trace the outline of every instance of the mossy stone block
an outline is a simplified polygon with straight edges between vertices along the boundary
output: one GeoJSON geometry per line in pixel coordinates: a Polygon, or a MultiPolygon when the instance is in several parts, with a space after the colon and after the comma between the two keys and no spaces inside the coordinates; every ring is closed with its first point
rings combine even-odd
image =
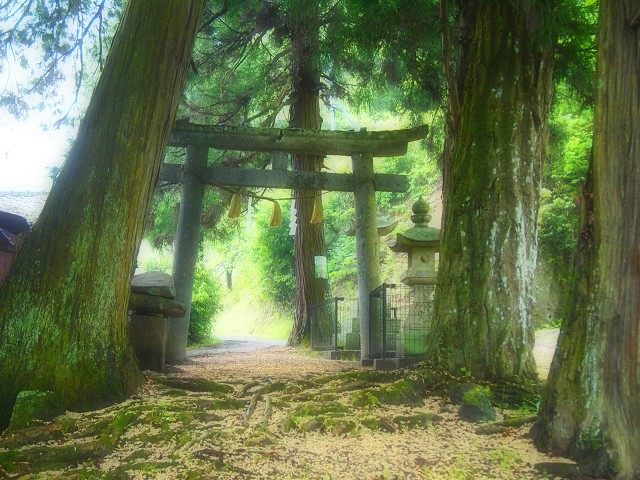
{"type": "Polygon", "coordinates": [[[359,317],[354,317],[350,320],[351,332],[351,333],[358,334],[360,333],[360,321],[359,317]]]}
{"type": "Polygon", "coordinates": [[[475,386],[464,394],[461,407],[458,414],[462,419],[473,422],[492,421],[496,419],[496,412],[490,401],[491,393],[487,387],[475,386]]]}
{"type": "Polygon", "coordinates": [[[57,397],[53,392],[47,391],[26,390],[21,392],[17,395],[16,402],[13,409],[9,427],[9,430],[19,430],[39,421],[47,421],[64,412],[57,397]]]}
{"type": "Polygon", "coordinates": [[[360,348],[360,334],[358,333],[347,333],[345,336],[345,349],[348,350],[359,350],[360,348]]]}

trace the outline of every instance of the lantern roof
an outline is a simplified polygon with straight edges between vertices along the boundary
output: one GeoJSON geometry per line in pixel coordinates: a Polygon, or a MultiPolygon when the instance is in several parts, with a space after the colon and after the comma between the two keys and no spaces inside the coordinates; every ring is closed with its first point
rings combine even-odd
{"type": "Polygon", "coordinates": [[[429,226],[429,222],[431,218],[429,205],[421,196],[412,206],[413,215],[411,217],[414,226],[401,233],[396,234],[396,240],[390,246],[391,250],[395,252],[407,252],[413,248],[418,247],[439,247],[440,235],[440,230],[429,226]]]}

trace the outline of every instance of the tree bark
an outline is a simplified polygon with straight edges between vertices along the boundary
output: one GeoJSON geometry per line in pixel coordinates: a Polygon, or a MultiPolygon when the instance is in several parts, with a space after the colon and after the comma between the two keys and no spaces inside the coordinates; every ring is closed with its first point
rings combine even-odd
{"type": "Polygon", "coordinates": [[[450,158],[445,159],[445,203],[441,255],[433,325],[429,343],[429,353],[432,359],[454,373],[469,373],[477,377],[499,381],[514,377],[537,378],[532,351],[534,335],[530,317],[532,276],[536,262],[537,246],[536,237],[541,169],[548,137],[547,123],[552,89],[552,47],[543,37],[552,14],[541,2],[499,1],[460,2],[460,10],[465,16],[465,30],[458,38],[472,43],[457,46],[466,56],[456,75],[464,77],[463,87],[454,78],[456,97],[452,101],[459,102],[459,112],[451,117],[450,158]]]}
{"type": "Polygon", "coordinates": [[[89,408],[121,399],[136,388],[141,378],[128,337],[127,310],[135,254],[142,236],[143,225],[183,86],[202,0],[155,2],[130,0],[115,37],[106,64],[67,160],[50,194],[43,211],[0,292],[0,424],[6,424],[18,393],[25,389],[50,390],[57,394],[63,406],[69,408],[89,408]]]}
{"type": "Polygon", "coordinates": [[[558,347],[552,364],[547,391],[539,419],[534,428],[534,435],[539,446],[553,452],[574,457],[586,464],[586,471],[599,476],[614,473],[621,479],[640,479],[640,322],[640,157],[640,33],[638,27],[639,3],[635,0],[601,1],[598,64],[598,85],[595,122],[593,168],[593,195],[587,183],[585,199],[586,211],[580,241],[580,251],[575,266],[575,276],[566,323],[562,327],[558,347]]]}
{"type": "MultiPolygon", "coordinates": [[[[297,292],[295,322],[289,340],[289,344],[296,345],[310,338],[310,309],[312,305],[322,302],[327,294],[326,280],[315,278],[314,271],[314,257],[326,255],[323,222],[310,224],[313,211],[314,197],[321,194],[320,190],[295,190],[297,219],[295,247],[296,287],[297,292]]],[[[295,128],[321,129],[319,97],[319,69],[317,64],[319,35],[317,21],[312,14],[307,13],[293,25],[291,34],[293,50],[292,80],[293,88],[290,111],[290,127],[295,128]]],[[[293,158],[293,169],[319,171],[322,165],[323,157],[296,154],[293,158]]]]}

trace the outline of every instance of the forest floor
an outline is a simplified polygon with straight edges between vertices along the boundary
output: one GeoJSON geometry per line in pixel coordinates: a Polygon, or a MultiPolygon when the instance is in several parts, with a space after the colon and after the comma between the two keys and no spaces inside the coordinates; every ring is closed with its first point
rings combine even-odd
{"type": "MultiPolygon", "coordinates": [[[[514,427],[499,426],[489,434],[480,425],[460,420],[456,407],[421,370],[398,372],[375,372],[358,367],[356,363],[324,360],[315,354],[282,346],[273,346],[251,351],[239,349],[195,357],[169,375],[151,374],[139,394],[123,403],[95,412],[65,414],[48,423],[0,436],[0,478],[121,479],[214,479],[253,478],[286,479],[520,479],[583,478],[575,465],[565,459],[548,457],[536,451],[529,436],[530,423],[514,427]]],[[[531,411],[498,409],[499,418],[530,418],[531,411]]]]}

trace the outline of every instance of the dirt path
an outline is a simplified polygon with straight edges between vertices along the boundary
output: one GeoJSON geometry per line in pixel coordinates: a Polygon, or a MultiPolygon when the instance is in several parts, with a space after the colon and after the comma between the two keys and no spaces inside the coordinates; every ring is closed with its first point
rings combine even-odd
{"type": "MultiPolygon", "coordinates": [[[[14,475],[45,479],[355,479],[393,480],[586,479],[572,462],[538,453],[529,436],[530,424],[502,429],[493,434],[482,434],[477,424],[464,421],[458,416],[458,406],[431,392],[421,375],[370,371],[353,362],[329,361],[311,352],[247,341],[226,342],[215,349],[206,349],[191,357],[171,375],[149,374],[150,379],[140,393],[125,402],[96,412],[69,413],[20,437],[0,435],[0,478],[14,475]]],[[[537,347],[547,358],[554,334],[545,333],[537,347]]],[[[524,414],[516,411],[498,410],[498,418],[524,414]]]]}
{"type": "MultiPolygon", "coordinates": [[[[182,376],[187,378],[198,377],[217,382],[239,383],[243,391],[257,391],[270,385],[277,386],[269,396],[275,405],[268,429],[277,441],[261,449],[238,447],[233,458],[234,465],[251,472],[262,472],[255,478],[312,479],[419,479],[434,480],[584,478],[573,463],[565,459],[551,458],[536,451],[529,436],[530,425],[507,430],[498,435],[484,435],[476,433],[477,425],[462,421],[457,415],[457,408],[441,398],[431,397],[416,405],[380,405],[372,414],[378,419],[435,415],[442,420],[428,423],[419,428],[392,428],[388,431],[360,428],[342,435],[325,431],[283,431],[281,426],[291,420],[286,407],[281,409],[278,398],[290,397],[281,393],[292,391],[290,386],[322,379],[328,386],[303,390],[297,397],[309,401],[305,415],[314,416],[313,409],[319,405],[345,401],[333,393],[336,389],[331,379],[349,372],[367,372],[356,363],[326,360],[317,355],[283,346],[260,348],[255,343],[252,351],[233,351],[221,356],[215,351],[192,358],[190,364],[182,366],[182,376]]],[[[554,335],[546,333],[539,337],[537,354],[541,360],[550,356],[549,351],[554,335]]],[[[258,400],[255,410],[257,418],[250,421],[248,428],[260,428],[263,413],[267,408],[264,398],[258,400]]],[[[242,426],[239,416],[233,425],[237,428],[242,426]]],[[[356,410],[351,415],[356,419],[363,414],[356,410]]]]}
{"type": "Polygon", "coordinates": [[[237,337],[235,338],[223,338],[220,343],[214,346],[210,347],[191,349],[187,351],[188,358],[199,357],[205,357],[224,354],[235,353],[246,353],[273,347],[286,346],[286,340],[274,340],[260,339],[252,337],[237,337]]]}
{"type": "Polygon", "coordinates": [[[559,329],[545,329],[536,331],[536,335],[534,349],[534,355],[538,369],[539,376],[543,380],[547,380],[548,374],[555,350],[559,334],[559,329]]]}

